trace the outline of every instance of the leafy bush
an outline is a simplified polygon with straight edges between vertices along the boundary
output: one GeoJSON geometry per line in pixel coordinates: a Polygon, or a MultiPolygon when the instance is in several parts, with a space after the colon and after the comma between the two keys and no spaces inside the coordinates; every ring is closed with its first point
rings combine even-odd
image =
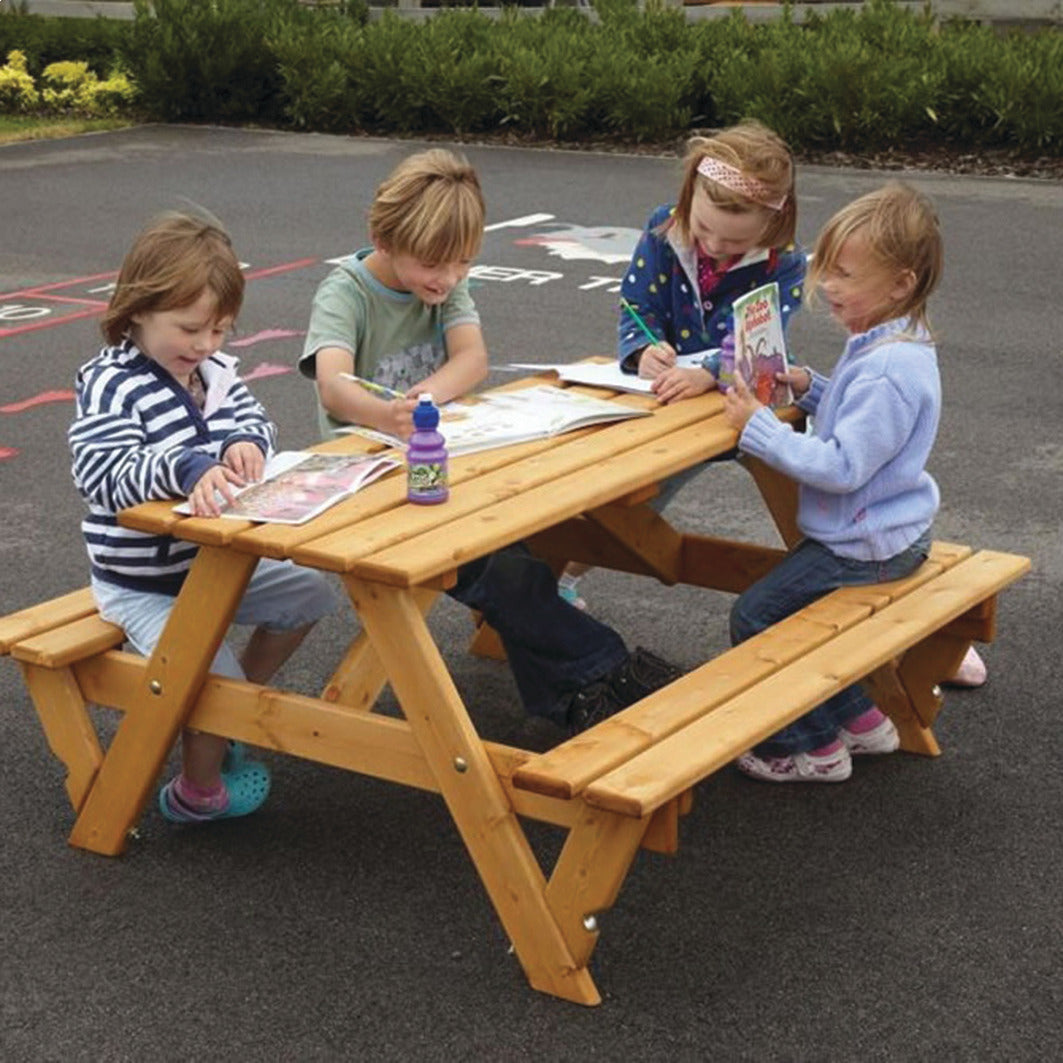
{"type": "Polygon", "coordinates": [[[154,116],[167,120],[202,120],[274,123],[283,119],[281,91],[284,85],[268,41],[286,33],[297,33],[318,13],[303,7],[295,0],[135,0],[135,20],[122,48],[124,62],[140,88],[143,103],[154,116]]]}
{"type": "Polygon", "coordinates": [[[132,29],[132,23],[116,19],[48,18],[41,16],[9,13],[0,16],[0,56],[16,48],[26,57],[28,71],[35,79],[51,63],[76,58],[84,61],[101,77],[114,68],[122,42],[132,29]]]}
{"type": "Polygon", "coordinates": [[[25,54],[17,50],[12,50],[7,57],[7,64],[0,68],[0,112],[19,113],[32,111],[38,104],[39,96],[32,76],[28,73],[25,54]]]}
{"type": "MultiPolygon", "coordinates": [[[[963,21],[944,22],[885,0],[868,0],[857,10],[830,9],[799,24],[788,14],[767,23],[749,23],[738,9],[726,18],[687,23],[686,15],[655,0],[595,0],[596,19],[568,6],[548,9],[531,18],[512,8],[496,20],[468,9],[443,10],[424,23],[403,20],[391,11],[369,23],[364,0],[314,8],[292,0],[136,0],[136,20],[131,23],[10,16],[0,17],[0,45],[19,46],[25,57],[22,70],[0,69],[0,109],[35,107],[32,79],[57,60],[81,63],[98,79],[115,68],[117,55],[135,80],[93,81],[93,106],[120,110],[136,98],[155,119],[257,123],[333,132],[397,134],[510,132],[529,139],[673,142],[693,128],[728,124],[746,116],[758,117],[800,150],[880,151],[902,142],[963,148],[1010,147],[1024,153],[1063,153],[1063,33],[1057,30],[1006,33],[963,21]]],[[[87,88],[45,86],[50,106],[88,106],[87,88]]]]}
{"type": "MultiPolygon", "coordinates": [[[[84,86],[91,80],[87,62],[81,61],[62,61],[47,65],[41,76],[41,98],[47,109],[58,111],[74,109],[79,103],[84,86]]],[[[95,81],[95,75],[91,75],[91,79],[95,81]]]]}

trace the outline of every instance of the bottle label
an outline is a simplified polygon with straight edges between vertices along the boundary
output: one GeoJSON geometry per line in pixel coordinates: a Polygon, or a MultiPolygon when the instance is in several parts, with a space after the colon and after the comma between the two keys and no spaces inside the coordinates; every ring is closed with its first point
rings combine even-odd
{"type": "Polygon", "coordinates": [[[415,497],[438,498],[446,494],[448,487],[448,472],[446,462],[411,462],[408,466],[408,493],[411,498],[415,497]]]}

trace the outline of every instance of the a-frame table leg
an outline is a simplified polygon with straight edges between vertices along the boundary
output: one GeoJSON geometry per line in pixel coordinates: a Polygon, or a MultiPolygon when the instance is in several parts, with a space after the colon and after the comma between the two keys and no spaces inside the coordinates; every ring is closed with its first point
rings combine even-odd
{"type": "Polygon", "coordinates": [[[387,672],[389,680],[528,979],[534,988],[584,1005],[598,1004],[601,999],[585,966],[576,962],[546,901],[546,881],[519,822],[473,726],[411,591],[345,577],[352,602],[387,672]]]}
{"type": "Polygon", "coordinates": [[[69,839],[70,844],[106,855],[117,855],[124,850],[129,830],[142,815],[151,789],[205,679],[214,656],[229,627],[259,558],[214,547],[202,546],[199,551],[156,648],[145,669],[141,704],[124,716],[85,801],[69,839]]]}

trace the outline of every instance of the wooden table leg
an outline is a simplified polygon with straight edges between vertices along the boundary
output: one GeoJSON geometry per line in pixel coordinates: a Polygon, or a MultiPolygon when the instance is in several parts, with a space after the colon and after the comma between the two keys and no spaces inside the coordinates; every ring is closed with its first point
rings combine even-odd
{"type": "Polygon", "coordinates": [[[142,702],[123,719],[86,798],[69,840],[72,845],[106,855],[118,855],[125,847],[129,831],[142,814],[153,785],[207,675],[210,664],[229,627],[258,560],[256,556],[204,545],[199,551],[158,644],[145,670],[142,702]]]}
{"type": "MultiPolygon", "coordinates": [[[[387,680],[386,672],[367,635],[363,632],[356,637],[339,666],[325,687],[322,696],[324,700],[362,711],[372,711],[387,680]]],[[[414,593],[419,607],[425,616],[439,596],[439,591],[431,589],[417,589],[414,593]]]]}
{"type": "Polygon", "coordinates": [[[740,462],[752,476],[773,519],[783,541],[788,548],[792,547],[802,538],[796,522],[798,491],[797,483],[758,459],[748,455],[742,455],[740,462]]]}
{"type": "Polygon", "coordinates": [[[549,882],[547,899],[556,914],[571,951],[581,965],[586,965],[598,940],[598,915],[612,906],[649,824],[649,819],[639,819],[584,806],[567,839],[549,882]]]}
{"type": "Polygon", "coordinates": [[[383,664],[412,731],[419,744],[528,979],[534,988],[584,1005],[597,1004],[601,1001],[587,968],[575,959],[547,902],[545,878],[419,610],[413,591],[367,582],[348,576],[344,579],[359,616],[383,664]]]}

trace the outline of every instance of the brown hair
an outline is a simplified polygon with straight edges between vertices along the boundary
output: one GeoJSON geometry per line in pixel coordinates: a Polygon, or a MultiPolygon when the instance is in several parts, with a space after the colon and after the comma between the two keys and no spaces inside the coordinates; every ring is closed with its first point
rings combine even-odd
{"type": "Polygon", "coordinates": [[[478,175],[465,158],[445,149],[431,149],[406,158],[379,186],[369,212],[369,230],[374,241],[390,252],[411,255],[426,262],[447,263],[473,258],[479,251],[484,230],[485,206],[478,175]]]}
{"type": "Polygon", "coordinates": [[[689,139],[683,163],[683,174],[679,198],[670,223],[676,226],[682,243],[690,244],[690,217],[695,190],[702,188],[714,204],[726,211],[737,213],[762,212],[766,219],[766,228],[759,242],[762,247],[781,248],[791,245],[795,240],[797,215],[795,189],[795,168],[790,150],[785,141],[759,121],[748,119],[708,137],[696,136],[689,139]],[[781,208],[776,210],[762,202],[736,191],[698,172],[698,166],[708,156],[736,169],[762,186],[771,200],[784,200],[781,208]]]}
{"type": "Polygon", "coordinates": [[[118,344],[131,327],[135,315],[183,308],[195,302],[206,289],[216,298],[218,318],[235,317],[242,304],[245,281],[228,235],[216,221],[180,212],[168,212],[157,217],[139,233],[123,262],[110,303],[101,320],[101,330],[110,344],[118,344]]]}
{"type": "Polygon", "coordinates": [[[812,287],[820,284],[825,273],[832,269],[846,240],[857,233],[863,233],[870,254],[877,263],[896,274],[910,273],[914,279],[911,293],[891,309],[893,317],[908,316],[930,331],[927,303],[943,272],[944,252],[938,216],[930,199],[905,182],[892,181],[881,188],[860,197],[839,210],[825,225],[817,237],[808,280],[812,287]]]}

